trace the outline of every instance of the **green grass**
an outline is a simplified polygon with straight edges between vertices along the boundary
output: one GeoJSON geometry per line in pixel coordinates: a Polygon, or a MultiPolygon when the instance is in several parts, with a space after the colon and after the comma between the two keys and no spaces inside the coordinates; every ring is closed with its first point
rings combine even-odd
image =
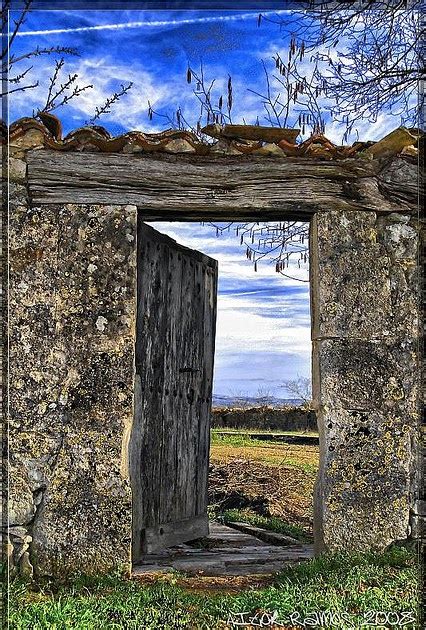
{"type": "Polygon", "coordinates": [[[236,522],[242,522],[271,531],[293,537],[301,542],[308,543],[312,542],[312,537],[308,536],[302,528],[296,525],[289,524],[280,518],[276,517],[269,517],[261,516],[247,510],[232,509],[224,512],[222,518],[225,523],[236,522]]]}
{"type": "Polygon", "coordinates": [[[282,443],[276,440],[271,437],[271,440],[260,440],[253,437],[256,433],[276,435],[301,436],[303,437],[310,436],[318,436],[318,433],[308,433],[304,434],[300,432],[289,432],[245,430],[226,430],[226,433],[221,433],[221,429],[212,429],[210,435],[212,445],[224,446],[245,447],[253,446],[258,447],[264,447],[269,445],[276,446],[281,444],[286,445],[286,442],[282,443]]]}
{"type": "MultiPolygon", "coordinates": [[[[175,630],[186,628],[215,630],[223,626],[230,613],[254,612],[260,609],[272,613],[276,611],[279,620],[288,623],[291,615],[297,612],[302,619],[314,611],[330,611],[335,615],[346,613],[353,628],[360,628],[362,619],[368,611],[384,611],[398,613],[418,610],[419,565],[414,552],[394,546],[390,551],[380,554],[375,553],[326,555],[288,568],[278,576],[273,586],[256,591],[248,590],[237,595],[201,595],[187,592],[175,584],[162,582],[149,586],[115,575],[98,578],[81,577],[60,585],[52,583],[41,586],[14,581],[10,589],[10,611],[9,620],[11,630],[67,630],[71,628],[77,630],[152,630],[156,629],[175,630]]],[[[330,624],[321,627],[341,629],[345,624],[338,622],[334,626],[330,624]]],[[[410,623],[406,628],[417,627],[410,623]]]]}
{"type": "Polygon", "coordinates": [[[304,437],[307,436],[313,436],[318,437],[318,431],[312,431],[292,430],[282,431],[277,429],[243,428],[237,428],[239,429],[231,428],[224,427],[222,428],[211,428],[211,436],[226,432],[226,434],[231,435],[245,435],[266,434],[277,435],[300,436],[304,437]]]}
{"type": "Polygon", "coordinates": [[[230,446],[234,447],[265,446],[269,441],[259,440],[250,437],[247,433],[241,432],[237,432],[231,434],[221,435],[212,430],[211,435],[211,446],[230,446]]]}

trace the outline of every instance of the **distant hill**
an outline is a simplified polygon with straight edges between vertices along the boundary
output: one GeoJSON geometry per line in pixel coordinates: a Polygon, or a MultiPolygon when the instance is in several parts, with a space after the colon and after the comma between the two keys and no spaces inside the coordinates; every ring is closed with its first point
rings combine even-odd
{"type": "Polygon", "coordinates": [[[225,396],[213,394],[213,398],[212,407],[259,407],[265,405],[272,407],[280,407],[286,405],[292,405],[297,406],[303,403],[302,399],[292,398],[279,398],[272,396],[266,398],[252,397],[225,396]]]}

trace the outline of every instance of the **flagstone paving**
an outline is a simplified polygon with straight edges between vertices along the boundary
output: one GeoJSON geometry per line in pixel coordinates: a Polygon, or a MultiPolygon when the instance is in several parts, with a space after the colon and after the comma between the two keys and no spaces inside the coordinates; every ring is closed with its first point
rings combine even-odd
{"type": "Polygon", "coordinates": [[[313,558],[313,546],[304,544],[278,545],[272,545],[265,542],[252,535],[218,523],[210,523],[210,534],[202,542],[202,548],[184,544],[145,556],[144,561],[133,568],[133,575],[142,575],[146,573],[164,573],[176,571],[191,575],[217,576],[222,575],[236,576],[277,573],[289,564],[313,558]]]}

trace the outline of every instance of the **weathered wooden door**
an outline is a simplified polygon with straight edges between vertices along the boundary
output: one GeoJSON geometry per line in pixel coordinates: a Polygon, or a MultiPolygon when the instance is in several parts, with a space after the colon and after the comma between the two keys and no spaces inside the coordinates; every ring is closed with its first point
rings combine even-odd
{"type": "Polygon", "coordinates": [[[135,415],[129,449],[131,480],[133,496],[133,562],[137,562],[143,554],[208,535],[207,503],[209,454],[209,439],[216,315],[217,261],[201,253],[179,245],[175,241],[141,222],[138,226],[135,415]]]}

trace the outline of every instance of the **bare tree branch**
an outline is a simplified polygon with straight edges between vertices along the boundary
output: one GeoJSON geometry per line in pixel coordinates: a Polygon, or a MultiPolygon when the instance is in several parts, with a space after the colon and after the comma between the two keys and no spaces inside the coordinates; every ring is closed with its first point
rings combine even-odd
{"type": "MultiPolygon", "coordinates": [[[[60,75],[65,63],[64,57],[79,56],[79,52],[74,47],[62,46],[43,47],[39,46],[17,55],[13,53],[12,46],[19,31],[25,21],[33,3],[33,0],[24,0],[23,6],[14,24],[13,30],[8,33],[8,37],[1,54],[3,62],[2,67],[2,77],[3,85],[14,86],[2,90],[2,97],[15,93],[34,89],[39,87],[39,80],[24,85],[23,80],[34,70],[34,65],[22,65],[30,60],[44,56],[61,55],[60,59],[55,61],[54,69],[49,81],[45,104],[39,111],[44,112],[51,111],[67,104],[73,99],[79,96],[85,91],[94,87],[90,84],[82,86],[77,85],[78,74],[69,74],[66,80],[60,84],[60,75]],[[11,76],[12,67],[15,75],[11,76]]],[[[111,105],[117,102],[133,85],[129,84],[109,97],[102,107],[96,109],[93,120],[98,119],[102,114],[109,113],[111,105]]],[[[3,32],[8,24],[8,16],[10,16],[11,0],[4,0],[3,4],[2,19],[3,32]]]]}
{"type": "Polygon", "coordinates": [[[92,84],[81,87],[76,84],[78,78],[78,74],[69,75],[66,81],[57,87],[60,72],[64,66],[65,60],[62,58],[56,62],[54,72],[49,81],[49,85],[47,97],[45,105],[40,111],[46,112],[55,109],[68,103],[71,99],[76,97],[86,90],[93,88],[92,84]]]}
{"type": "Polygon", "coordinates": [[[103,105],[95,108],[95,113],[90,120],[84,124],[92,124],[99,119],[101,115],[111,113],[111,106],[115,103],[119,101],[121,97],[131,89],[133,85],[132,81],[125,86],[123,83],[121,86],[121,90],[114,92],[112,96],[107,98],[103,105]]]}

